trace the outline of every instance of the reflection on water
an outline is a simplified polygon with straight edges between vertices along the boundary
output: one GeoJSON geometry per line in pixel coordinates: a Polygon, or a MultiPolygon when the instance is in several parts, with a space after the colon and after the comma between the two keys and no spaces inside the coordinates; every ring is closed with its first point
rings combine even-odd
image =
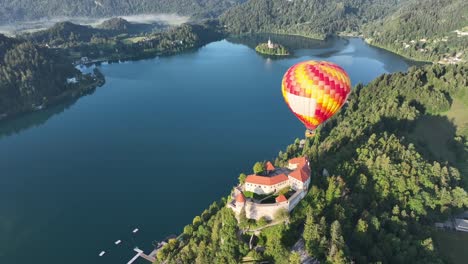
{"type": "MultiPolygon", "coordinates": [[[[245,45],[253,49],[260,43],[268,42],[269,37],[275,43],[279,43],[292,51],[292,57],[297,58],[306,56],[315,57],[314,59],[321,59],[325,60],[332,58],[341,57],[340,62],[350,65],[353,64],[353,58],[359,57],[373,59],[378,58],[382,61],[387,61],[391,63],[381,63],[387,72],[392,72],[399,71],[404,66],[413,66],[426,64],[423,62],[418,62],[410,60],[383,49],[368,45],[362,38],[355,38],[331,37],[324,40],[319,40],[291,35],[263,34],[254,34],[252,35],[245,35],[229,37],[227,40],[232,43],[245,45]]],[[[262,55],[270,60],[280,59],[284,59],[285,57],[262,55]]]]}
{"type": "MultiPolygon", "coordinates": [[[[0,140],[4,137],[10,136],[21,132],[21,131],[29,129],[34,127],[38,127],[54,116],[60,114],[69,108],[79,100],[79,98],[75,98],[71,99],[68,99],[58,104],[36,112],[22,114],[11,119],[7,119],[1,122],[0,123],[0,140]]],[[[82,96],[91,95],[95,90],[94,88],[92,91],[88,91],[82,96]]]]}
{"type": "Polygon", "coordinates": [[[238,44],[242,44],[254,49],[260,43],[266,43],[270,37],[272,42],[281,44],[291,50],[308,49],[317,49],[330,48],[330,46],[334,46],[338,47],[346,45],[346,39],[341,39],[337,42],[335,38],[328,39],[324,41],[298,36],[288,35],[266,34],[252,34],[254,35],[249,35],[233,36],[226,39],[230,42],[238,44]]]}

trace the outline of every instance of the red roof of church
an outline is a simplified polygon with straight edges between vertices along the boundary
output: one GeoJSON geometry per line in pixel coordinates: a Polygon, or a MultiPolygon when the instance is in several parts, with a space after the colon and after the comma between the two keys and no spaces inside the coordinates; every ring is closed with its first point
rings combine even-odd
{"type": "Polygon", "coordinates": [[[266,163],[266,169],[267,171],[271,171],[275,170],[275,168],[273,164],[269,161],[266,163]]]}
{"type": "Polygon", "coordinates": [[[245,202],[245,197],[241,191],[236,197],[236,199],[235,197],[236,202],[243,203],[245,202]]]}
{"type": "Polygon", "coordinates": [[[264,185],[274,185],[284,181],[288,181],[288,177],[284,174],[281,174],[270,177],[266,176],[261,176],[253,174],[254,175],[248,175],[245,181],[246,183],[250,183],[264,185]]]}
{"type": "Polygon", "coordinates": [[[277,203],[288,201],[287,200],[285,196],[281,194],[282,195],[280,195],[275,199],[277,203]]]}

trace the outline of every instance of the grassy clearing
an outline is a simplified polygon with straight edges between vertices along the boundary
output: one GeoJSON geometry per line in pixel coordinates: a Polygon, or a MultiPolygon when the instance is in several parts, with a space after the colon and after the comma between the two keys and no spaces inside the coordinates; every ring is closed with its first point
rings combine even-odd
{"type": "Polygon", "coordinates": [[[140,37],[133,37],[124,39],[121,41],[125,44],[131,44],[139,42],[145,40],[146,37],[142,36],[138,36],[140,37]]]}
{"type": "Polygon", "coordinates": [[[453,139],[455,132],[455,128],[447,118],[445,117],[434,115],[426,115],[416,122],[415,127],[410,136],[414,141],[419,142],[426,146],[428,150],[432,153],[434,157],[440,160],[444,160],[452,162],[456,162],[456,155],[452,149],[450,148],[448,143],[453,139]]]}
{"type": "Polygon", "coordinates": [[[463,136],[468,139],[468,92],[464,94],[458,94],[453,100],[450,110],[446,112],[434,115],[427,115],[418,120],[413,130],[409,136],[413,142],[417,142],[426,147],[436,160],[447,161],[456,166],[461,172],[468,186],[468,154],[465,146],[465,152],[461,146],[455,147],[456,144],[454,139],[458,136],[463,136]]]}
{"type": "Polygon", "coordinates": [[[462,135],[468,138],[468,95],[466,95],[460,98],[454,98],[452,105],[450,110],[444,113],[443,114],[449,118],[455,125],[457,129],[457,134],[462,135]]]}
{"type": "Polygon", "coordinates": [[[441,254],[450,260],[455,264],[467,263],[468,257],[468,233],[461,232],[447,231],[443,231],[439,230],[434,233],[434,240],[437,248],[441,254]]]}

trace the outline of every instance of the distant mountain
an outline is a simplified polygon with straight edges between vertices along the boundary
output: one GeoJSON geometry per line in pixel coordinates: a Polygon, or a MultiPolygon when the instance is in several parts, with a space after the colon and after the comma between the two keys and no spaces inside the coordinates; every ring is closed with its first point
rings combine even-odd
{"type": "Polygon", "coordinates": [[[125,33],[130,35],[145,32],[151,32],[153,29],[161,26],[150,24],[143,24],[131,23],[124,19],[120,18],[112,18],[105,21],[96,27],[85,25],[76,24],[68,21],[55,23],[51,28],[35,32],[23,34],[21,37],[31,41],[37,44],[47,44],[52,46],[56,46],[72,42],[88,43],[94,38],[107,38],[114,37],[119,34],[125,33]]]}
{"type": "Polygon", "coordinates": [[[132,25],[131,23],[126,20],[122,18],[116,17],[117,18],[112,18],[103,22],[99,25],[99,28],[116,31],[125,31],[129,29],[132,25]]]}
{"type": "Polygon", "coordinates": [[[175,13],[199,18],[214,17],[236,4],[244,2],[246,0],[50,0],[46,1],[28,0],[0,0],[0,23],[12,22],[64,16],[69,17],[96,17],[140,14],[157,13],[175,13]]]}
{"type": "Polygon", "coordinates": [[[71,41],[89,42],[94,35],[99,34],[105,33],[105,31],[88,26],[76,24],[67,21],[57,23],[49,29],[32,33],[26,35],[26,37],[36,43],[46,43],[54,45],[59,45],[64,42],[71,41]]]}
{"type": "Polygon", "coordinates": [[[133,23],[119,17],[115,17],[104,21],[99,25],[95,28],[108,31],[108,33],[112,33],[116,34],[123,33],[134,34],[138,33],[149,32],[162,29],[169,26],[159,23],[153,23],[149,24],[141,23],[133,23]]]}

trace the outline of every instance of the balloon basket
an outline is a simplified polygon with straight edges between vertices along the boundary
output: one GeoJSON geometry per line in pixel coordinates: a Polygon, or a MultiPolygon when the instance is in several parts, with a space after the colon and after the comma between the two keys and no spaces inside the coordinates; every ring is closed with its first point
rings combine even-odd
{"type": "Polygon", "coordinates": [[[315,134],[316,133],[312,130],[307,129],[305,132],[305,136],[306,138],[310,138],[314,136],[315,134]]]}

